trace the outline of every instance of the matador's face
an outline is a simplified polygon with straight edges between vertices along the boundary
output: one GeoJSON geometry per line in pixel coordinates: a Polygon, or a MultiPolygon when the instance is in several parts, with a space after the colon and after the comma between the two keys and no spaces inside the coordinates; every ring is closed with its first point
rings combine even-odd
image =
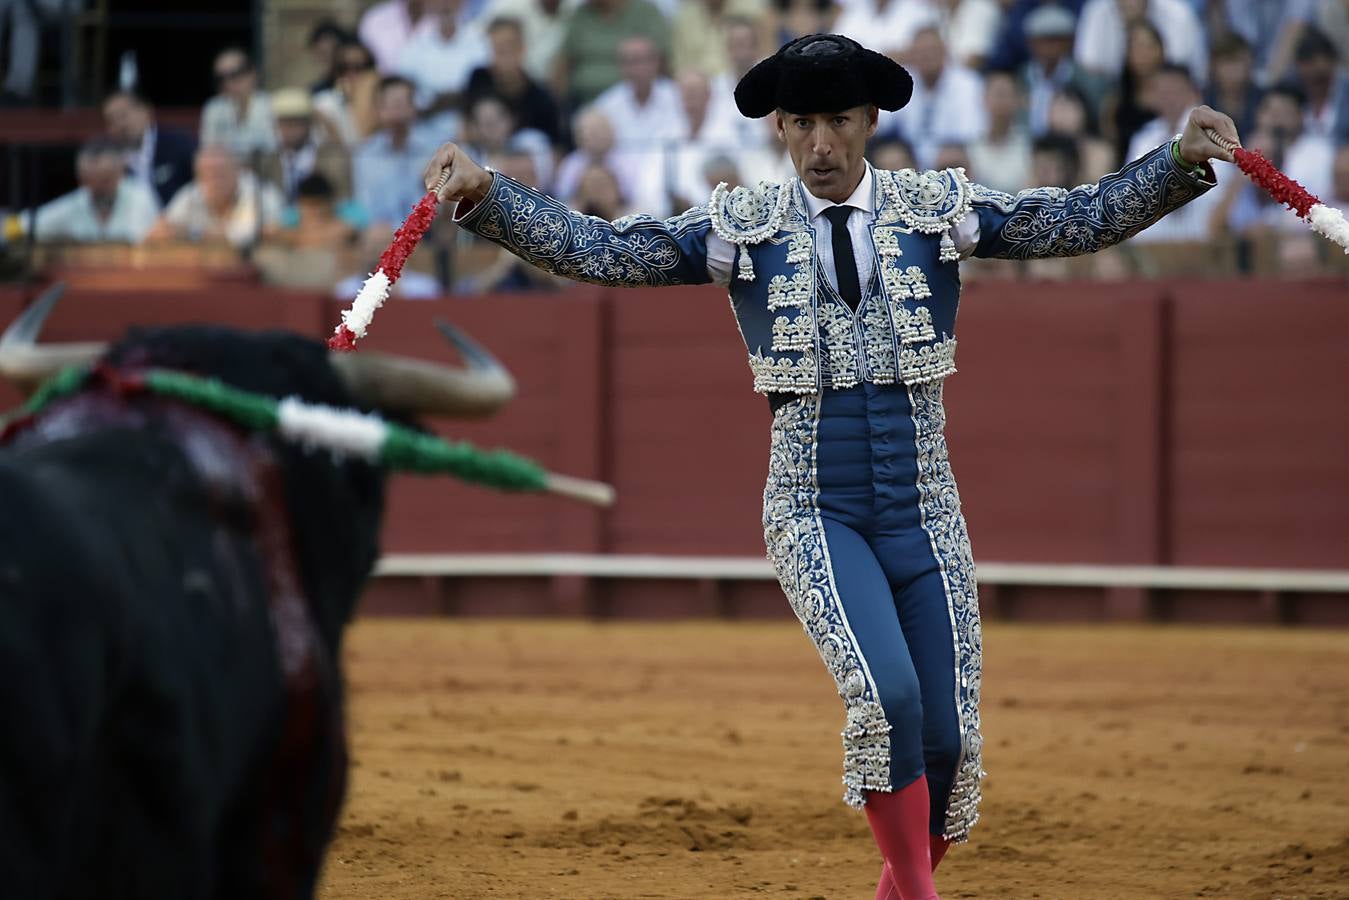
{"type": "Polygon", "coordinates": [[[867,141],[878,129],[878,109],[874,106],[860,106],[832,113],[796,114],[778,110],[776,114],[776,128],[779,139],[786,143],[796,171],[808,191],[818,198],[840,203],[849,197],[860,181],[865,170],[864,154],[867,141]]]}

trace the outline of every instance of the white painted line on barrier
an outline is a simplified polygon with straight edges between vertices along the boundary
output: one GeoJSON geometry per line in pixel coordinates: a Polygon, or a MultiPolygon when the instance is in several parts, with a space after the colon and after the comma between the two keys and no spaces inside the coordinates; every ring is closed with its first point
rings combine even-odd
{"type": "MultiPolygon", "coordinates": [[[[390,554],[381,559],[374,574],[384,577],[534,577],[575,576],[609,578],[720,580],[774,580],[773,568],[764,558],[581,554],[390,554]]],[[[1312,570],[1009,563],[988,562],[977,565],[977,577],[983,584],[1218,590],[1316,592],[1349,593],[1349,570],[1312,570]]]]}

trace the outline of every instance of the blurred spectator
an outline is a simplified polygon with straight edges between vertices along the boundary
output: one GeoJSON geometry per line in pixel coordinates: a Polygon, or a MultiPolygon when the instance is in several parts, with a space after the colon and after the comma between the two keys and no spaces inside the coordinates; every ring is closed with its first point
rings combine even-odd
{"type": "Polygon", "coordinates": [[[711,77],[724,73],[730,66],[727,48],[728,32],[732,22],[750,22],[760,26],[766,21],[767,7],[765,0],[683,0],[675,12],[672,25],[673,69],[677,74],[692,69],[711,77]]]}
{"type": "Polygon", "coordinates": [[[354,195],[371,222],[372,242],[377,243],[402,222],[426,190],[421,178],[422,169],[441,142],[437,136],[417,126],[413,84],[400,76],[385,76],[380,82],[376,103],[378,129],[356,151],[353,161],[354,195]]]}
{"type": "Polygon", "coordinates": [[[1037,187],[1054,187],[1070,189],[1080,183],[1078,172],[1079,160],[1075,142],[1071,136],[1052,133],[1036,138],[1032,146],[1031,169],[1031,183],[1037,187]]]}
{"type": "Polygon", "coordinates": [[[162,128],[157,125],[152,107],[143,97],[133,91],[121,90],[109,95],[104,102],[102,112],[107,133],[123,148],[128,173],[156,193],[160,205],[167,204],[178,191],[191,180],[196,143],[189,134],[170,128],[162,128]]]}
{"type": "Polygon", "coordinates": [[[716,108],[711,104],[711,82],[701,70],[691,68],[683,72],[678,79],[678,89],[681,101],[682,115],[688,129],[673,150],[674,165],[673,182],[670,189],[673,195],[672,209],[686,209],[698,202],[706,201],[712,187],[706,187],[704,169],[708,159],[746,151],[737,142],[735,129],[729,122],[717,121],[715,117],[716,108]]]}
{"type": "Polygon", "coordinates": [[[522,27],[518,19],[496,18],[488,26],[487,33],[491,49],[491,58],[488,64],[472,71],[467,84],[467,109],[478,96],[494,95],[507,105],[519,128],[541,131],[553,145],[561,143],[561,125],[557,106],[550,94],[531,76],[524,66],[525,50],[522,27]]]}
{"type": "Polygon", "coordinates": [[[993,44],[985,66],[989,70],[1018,70],[1031,58],[1025,29],[1027,18],[1044,6],[1058,6],[1072,13],[1075,23],[1085,0],[999,0],[1004,12],[999,33],[993,44]]]}
{"type": "Polygon", "coordinates": [[[1228,27],[1243,38],[1253,50],[1255,55],[1257,84],[1265,87],[1278,83],[1288,74],[1302,30],[1316,14],[1316,0],[1221,0],[1228,27]]]}
{"type": "Polygon", "coordinates": [[[770,42],[775,50],[782,44],[795,38],[814,33],[830,32],[839,12],[839,5],[833,0],[772,0],[774,40],[770,42]]]}
{"type": "Polygon", "coordinates": [[[357,36],[372,53],[378,70],[386,74],[394,72],[400,63],[402,50],[412,37],[415,30],[427,13],[429,4],[421,0],[383,0],[368,9],[360,19],[357,30],[357,36]]]}
{"type": "MultiPolygon", "coordinates": [[[[1138,158],[1182,132],[1190,112],[1200,101],[1200,95],[1186,67],[1167,63],[1154,74],[1148,87],[1148,100],[1157,117],[1136,132],[1126,157],[1130,161],[1138,158]]],[[[1169,214],[1133,238],[1140,243],[1207,242],[1213,235],[1212,218],[1221,201],[1221,190],[1211,190],[1169,214]]],[[[1215,162],[1214,167],[1222,182],[1238,174],[1229,166],[1215,162]]]]}
{"type": "MultiPolygon", "coordinates": [[[[109,138],[95,138],[80,148],[76,162],[78,188],[39,207],[33,219],[34,236],[40,241],[140,243],[153,225],[158,212],[158,203],[150,189],[136,179],[125,175],[125,159],[122,147],[109,138]]],[[[22,215],[15,219],[15,227],[6,229],[9,239],[25,233],[30,216],[22,215]]]]}
{"type": "Polygon", "coordinates": [[[333,87],[314,95],[315,113],[330,122],[349,150],[355,149],[376,126],[375,103],[380,77],[375,68],[373,55],[357,38],[349,37],[339,44],[335,69],[335,83],[333,87]]]}
{"type": "Polygon", "coordinates": [[[648,38],[661,58],[669,58],[670,32],[664,16],[649,0],[586,0],[569,17],[565,36],[555,63],[555,87],[560,98],[577,106],[588,104],[623,78],[620,62],[620,45],[630,37],[648,38]]]}
{"type": "Polygon", "coordinates": [[[1028,126],[1032,135],[1044,134],[1048,128],[1048,112],[1054,94],[1061,88],[1072,85],[1090,96],[1092,80],[1081,70],[1072,57],[1076,21],[1069,10],[1056,6],[1045,6],[1035,11],[1024,19],[1024,35],[1030,58],[1021,69],[1023,82],[1028,98],[1028,126]]]}
{"type": "Polygon", "coordinates": [[[524,66],[532,78],[541,83],[551,84],[555,76],[555,61],[565,37],[569,13],[577,5],[576,0],[491,0],[485,14],[486,20],[511,19],[521,23],[525,50],[524,66]]]}
{"type": "Polygon", "coordinates": [[[42,22],[59,19],[64,13],[72,15],[84,7],[81,0],[0,0],[0,35],[8,29],[8,64],[0,100],[0,105],[10,105],[29,101],[33,94],[34,81],[38,64],[42,22]]]}
{"type": "Polygon", "coordinates": [[[908,60],[914,83],[913,95],[909,103],[898,112],[881,114],[880,132],[889,135],[896,131],[908,140],[915,150],[919,166],[929,168],[934,164],[938,148],[944,144],[969,142],[977,139],[986,129],[982,83],[976,73],[950,62],[942,39],[936,27],[924,27],[914,35],[908,60]]]}
{"type": "Polygon", "coordinates": [[[608,168],[599,164],[592,164],[583,171],[578,182],[576,192],[570,204],[582,214],[594,216],[610,221],[625,215],[627,211],[627,204],[617,176],[608,168]]]}
{"type": "Polygon", "coordinates": [[[936,8],[929,0],[848,0],[831,29],[847,36],[872,49],[887,55],[897,56],[907,51],[919,30],[926,28],[937,28],[940,22],[936,8]]]}
{"type": "Polygon", "coordinates": [[[1318,134],[1337,141],[1349,138],[1349,74],[1338,66],[1338,52],[1334,44],[1316,28],[1308,27],[1304,31],[1298,46],[1296,57],[1296,81],[1306,97],[1306,114],[1305,131],[1310,134],[1318,134]]]}
{"type": "Polygon", "coordinates": [[[961,168],[968,172],[972,167],[967,149],[963,144],[952,143],[941,146],[938,150],[934,163],[934,169],[961,168]]]}
{"type": "Polygon", "coordinates": [[[281,232],[279,238],[284,244],[299,248],[322,247],[336,247],[348,244],[356,237],[356,230],[349,218],[344,216],[339,205],[339,197],[332,183],[320,172],[314,172],[300,181],[297,187],[295,206],[296,212],[294,224],[281,232]]]}
{"type": "Polygon", "coordinates": [[[1253,126],[1256,106],[1260,97],[1254,81],[1254,64],[1252,52],[1245,40],[1235,33],[1228,33],[1214,42],[1210,58],[1210,83],[1203,100],[1206,104],[1231,116],[1236,124],[1239,134],[1244,134],[1253,126]]]}
{"type": "Polygon", "coordinates": [[[1029,133],[1020,121],[1026,102],[1017,80],[1010,72],[990,72],[985,79],[984,104],[988,124],[983,135],[969,146],[968,151],[975,180],[993,189],[1013,194],[1029,186],[1031,143],[1029,133]]]}
{"type": "Polygon", "coordinates": [[[263,178],[280,188],[288,204],[296,201],[300,182],[317,172],[323,174],[325,182],[339,199],[351,196],[351,158],[347,150],[326,127],[315,123],[312,97],[301,88],[286,88],[272,93],[271,104],[276,120],[278,149],[262,157],[260,171],[263,178]]]}
{"type": "Polygon", "coordinates": [[[471,72],[488,61],[486,42],[478,26],[460,24],[460,15],[464,0],[428,0],[424,5],[426,13],[399,54],[394,69],[416,86],[416,105],[427,125],[446,141],[459,134],[465,89],[471,72]]]}
{"type": "Polygon", "coordinates": [[[176,194],[150,232],[149,238],[183,240],[193,242],[227,242],[237,248],[248,247],[275,233],[281,217],[283,198],[275,187],[260,181],[250,172],[241,170],[238,160],[228,148],[216,145],[205,145],[198,151],[195,161],[195,179],[176,194]]]}
{"type": "Polygon", "coordinates": [[[867,157],[875,168],[890,171],[917,168],[912,149],[904,140],[896,138],[874,141],[870,146],[867,152],[867,157]]]}
{"type": "Polygon", "coordinates": [[[1084,95],[1074,87],[1068,86],[1058,91],[1051,102],[1049,117],[1049,131],[1072,136],[1076,140],[1079,162],[1079,177],[1086,183],[1094,182],[1119,168],[1119,161],[1113,147],[1100,136],[1099,128],[1092,115],[1084,95]]]}
{"type": "Polygon", "coordinates": [[[725,38],[724,42],[728,68],[712,78],[709,87],[711,92],[709,118],[720,127],[730,127],[740,147],[762,151],[766,146],[776,144],[769,116],[762,120],[749,120],[740,115],[734,101],[734,88],[741,78],[766,55],[763,51],[763,30],[759,23],[739,17],[728,17],[725,23],[725,38]]]}
{"type": "Polygon", "coordinates": [[[661,216],[668,210],[664,166],[654,164],[647,154],[621,151],[615,147],[614,129],[607,115],[591,106],[576,116],[574,131],[578,148],[562,160],[555,175],[553,191],[558,197],[574,205],[582,175],[595,165],[607,169],[618,179],[620,195],[632,199],[634,207],[654,216],[661,216]]]}
{"type": "MultiPolygon", "coordinates": [[[[488,262],[475,272],[464,273],[455,283],[454,293],[516,292],[534,290],[555,290],[567,283],[533,265],[526,263],[504,248],[495,246],[475,237],[475,243],[490,248],[488,262]]],[[[531,187],[538,187],[540,183],[537,178],[533,158],[527,153],[508,152],[486,159],[497,172],[531,187]]]]}
{"type": "Polygon", "coordinates": [[[307,44],[311,58],[322,76],[311,85],[310,92],[316,94],[334,87],[337,78],[338,48],[349,37],[348,32],[331,19],[322,19],[311,29],[307,44]]]}
{"type": "Polygon", "coordinates": [[[259,90],[256,70],[249,55],[239,48],[229,48],[218,54],[214,63],[214,77],[220,92],[203,106],[200,141],[202,145],[217,145],[227,147],[242,159],[256,152],[266,152],[275,149],[275,135],[274,122],[267,95],[259,90]]]}
{"type": "Polygon", "coordinates": [[[670,79],[661,76],[661,57],[658,47],[647,37],[635,36],[624,39],[618,47],[618,59],[622,80],[599,95],[592,105],[607,116],[614,127],[616,147],[626,150],[650,149],[672,144],[683,136],[687,128],[678,88],[670,79]]]}
{"type": "Polygon", "coordinates": [[[1087,70],[1112,79],[1119,78],[1124,67],[1126,55],[1126,34],[1130,25],[1141,21],[1149,21],[1162,38],[1164,58],[1171,63],[1187,66],[1198,84],[1206,80],[1207,56],[1203,26],[1193,7],[1185,0],[1089,0],[1083,7],[1079,21],[1075,50],[1077,64],[1087,70]]]}
{"type": "Polygon", "coordinates": [[[1167,63],[1152,75],[1146,87],[1146,105],[1157,116],[1136,131],[1124,156],[1125,162],[1137,159],[1183,131],[1190,112],[1199,103],[1201,98],[1188,69],[1180,65],[1167,63]]]}
{"type": "Polygon", "coordinates": [[[474,99],[469,107],[464,136],[465,147],[473,158],[480,159],[511,153],[527,153],[534,162],[534,177],[545,182],[552,176],[552,148],[545,134],[534,129],[520,129],[513,114],[501,98],[490,94],[484,94],[474,99]]]}
{"type": "Polygon", "coordinates": [[[1129,145],[1135,132],[1156,117],[1144,93],[1153,76],[1165,63],[1161,39],[1155,27],[1146,21],[1138,21],[1128,28],[1126,65],[1115,92],[1104,106],[1102,120],[1107,123],[1118,155],[1122,159],[1127,156],[1129,145]]]}
{"type": "Polygon", "coordinates": [[[293,221],[286,224],[273,240],[259,249],[254,258],[267,282],[293,288],[328,291],[343,274],[353,269],[353,243],[358,230],[342,215],[332,186],[320,172],[304,177],[298,186],[293,221]]]}
{"type": "Polygon", "coordinates": [[[976,70],[982,69],[993,51],[1001,26],[1004,14],[1002,6],[997,0],[935,0],[935,5],[942,22],[943,31],[952,57],[960,64],[976,70]]]}
{"type": "MultiPolygon", "coordinates": [[[[1275,87],[1266,92],[1257,109],[1255,130],[1244,137],[1243,145],[1260,151],[1285,173],[1315,195],[1325,197],[1333,191],[1334,147],[1324,136],[1304,133],[1305,99],[1295,87],[1275,87]]],[[[1229,179],[1223,198],[1226,224],[1238,235],[1257,242],[1262,235],[1272,232],[1298,232],[1306,227],[1299,219],[1245,179],[1229,179]]]]}

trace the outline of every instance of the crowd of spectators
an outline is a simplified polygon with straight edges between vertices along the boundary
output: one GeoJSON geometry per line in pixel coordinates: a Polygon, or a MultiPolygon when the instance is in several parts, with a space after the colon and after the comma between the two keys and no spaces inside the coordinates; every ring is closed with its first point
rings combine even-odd
{"type": "MultiPolygon", "coordinates": [[[[731,91],[742,74],[787,39],[814,31],[842,32],[901,61],[915,77],[913,99],[902,111],[882,114],[869,156],[880,167],[964,167],[971,178],[1001,191],[1091,182],[1178,134],[1193,106],[1205,102],[1233,116],[1245,140],[1331,205],[1349,206],[1349,0],[381,0],[353,23],[318,22],[307,45],[321,76],[310,86],[264,84],[254,60],[240,48],[225,48],[212,61],[217,94],[205,100],[196,136],[158,127],[145,90],[118,90],[102,104],[107,134],[83,146],[77,160],[78,189],[11,223],[10,232],[34,226],[40,239],[223,241],[250,252],[263,245],[280,248],[276,272],[294,275],[293,255],[332,251],[331,278],[365,271],[422,192],[421,167],[439,143],[455,139],[482,161],[596,216],[669,215],[705,200],[714,185],[785,177],[792,168],[774,134],[773,117],[751,122],[737,114],[731,91]]],[[[1280,258],[1312,266],[1325,250],[1300,239],[1301,226],[1226,166],[1219,165],[1219,187],[1138,237],[1140,244],[1228,243],[1248,265],[1252,247],[1287,241],[1280,258]]],[[[490,250],[470,246],[450,271],[411,279],[406,294],[552,287],[556,283],[490,250]]],[[[472,242],[462,235],[447,239],[456,250],[472,242]]]]}

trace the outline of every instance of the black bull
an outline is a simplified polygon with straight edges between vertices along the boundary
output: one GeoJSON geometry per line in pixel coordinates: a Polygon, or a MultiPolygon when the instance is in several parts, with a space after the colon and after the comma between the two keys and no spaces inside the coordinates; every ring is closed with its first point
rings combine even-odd
{"type": "MultiPolygon", "coordinates": [[[[343,794],[346,765],[338,665],[341,635],[376,559],[385,474],[372,465],[250,433],[181,403],[104,385],[55,403],[0,447],[0,745],[0,895],[9,898],[310,898],[343,794]]],[[[113,347],[104,359],[116,371],[159,365],[214,376],[240,388],[336,406],[362,406],[319,344],[287,335],[248,336],[219,329],[185,328],[142,332],[113,347]]]]}

